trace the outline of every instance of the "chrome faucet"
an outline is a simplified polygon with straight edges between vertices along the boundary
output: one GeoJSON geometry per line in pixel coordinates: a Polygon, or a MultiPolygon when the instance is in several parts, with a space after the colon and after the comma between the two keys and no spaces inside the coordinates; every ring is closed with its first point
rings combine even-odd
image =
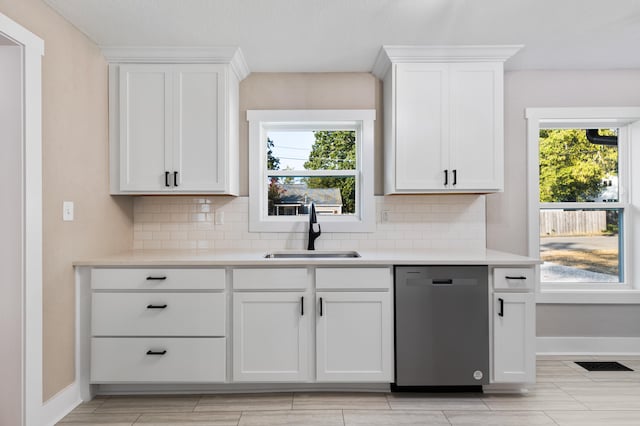
{"type": "Polygon", "coordinates": [[[308,245],[307,250],[315,250],[314,242],[321,234],[320,224],[318,224],[316,216],[315,206],[312,201],[309,206],[309,228],[308,241],[308,245]],[[314,225],[317,225],[317,232],[314,228],[314,225]]]}

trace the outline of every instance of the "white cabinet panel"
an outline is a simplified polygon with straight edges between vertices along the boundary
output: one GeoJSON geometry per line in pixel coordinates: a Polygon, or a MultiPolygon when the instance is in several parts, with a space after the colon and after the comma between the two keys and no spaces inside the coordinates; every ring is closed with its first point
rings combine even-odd
{"type": "Polygon", "coordinates": [[[165,171],[171,167],[170,152],[166,149],[171,137],[172,125],[170,118],[172,100],[172,86],[171,75],[166,69],[151,65],[122,65],[120,69],[120,106],[120,183],[122,191],[136,191],[145,189],[160,190],[164,188],[165,171]]]}
{"type": "Polygon", "coordinates": [[[186,191],[224,189],[224,177],[227,166],[225,162],[225,144],[217,142],[225,140],[224,113],[224,92],[225,72],[224,66],[208,65],[197,66],[190,65],[177,68],[175,75],[179,100],[176,104],[177,111],[173,151],[174,165],[173,170],[178,172],[178,187],[186,191]]]}
{"type": "Polygon", "coordinates": [[[308,380],[309,321],[310,315],[309,298],[300,293],[234,293],[233,298],[233,381],[269,382],[304,381],[308,380]]]}
{"type": "Polygon", "coordinates": [[[395,153],[396,163],[395,172],[396,190],[420,190],[426,188],[443,188],[445,165],[448,161],[446,147],[442,142],[448,138],[448,93],[448,68],[446,64],[428,64],[413,63],[396,65],[395,92],[395,114],[396,128],[395,153]]]}
{"type": "Polygon", "coordinates": [[[168,293],[146,292],[144,293],[93,293],[92,298],[92,328],[94,336],[209,336],[225,336],[226,300],[225,295],[221,293],[168,293]]]}
{"type": "Polygon", "coordinates": [[[460,63],[450,65],[451,95],[450,124],[450,156],[449,167],[455,174],[455,186],[452,180],[452,189],[477,190],[500,190],[503,185],[503,136],[502,65],[494,63],[460,63]]]}
{"type": "Polygon", "coordinates": [[[392,272],[390,268],[320,268],[316,269],[316,289],[321,290],[390,290],[392,285],[392,272]]]}
{"type": "Polygon", "coordinates": [[[392,327],[390,293],[386,292],[318,292],[316,296],[319,304],[318,309],[316,332],[317,380],[329,382],[393,382],[393,365],[392,358],[393,348],[391,328],[392,327]]]}
{"type": "Polygon", "coordinates": [[[495,293],[493,297],[493,381],[500,383],[535,383],[535,302],[533,293],[495,293]]]}
{"type": "Polygon", "coordinates": [[[233,290],[299,290],[303,291],[309,288],[310,284],[309,272],[307,268],[242,268],[233,270],[233,290]]]}
{"type": "Polygon", "coordinates": [[[226,347],[224,338],[106,338],[96,337],[91,339],[91,383],[184,383],[225,382],[225,363],[226,347]]]}
{"type": "Polygon", "coordinates": [[[190,268],[92,268],[91,273],[92,290],[157,290],[161,291],[172,290],[225,290],[225,269],[190,268]]]}

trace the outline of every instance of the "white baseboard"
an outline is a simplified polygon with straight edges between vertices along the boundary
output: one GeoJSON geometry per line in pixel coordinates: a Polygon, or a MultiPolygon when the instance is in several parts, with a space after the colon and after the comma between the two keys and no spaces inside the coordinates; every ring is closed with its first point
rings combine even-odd
{"type": "Polygon", "coordinates": [[[581,355],[585,356],[590,355],[640,355],[640,337],[536,337],[536,355],[581,355]]]}
{"type": "Polygon", "coordinates": [[[76,381],[59,392],[43,404],[40,417],[41,421],[40,422],[41,425],[53,426],[80,404],[82,402],[80,396],[79,387],[76,381]]]}

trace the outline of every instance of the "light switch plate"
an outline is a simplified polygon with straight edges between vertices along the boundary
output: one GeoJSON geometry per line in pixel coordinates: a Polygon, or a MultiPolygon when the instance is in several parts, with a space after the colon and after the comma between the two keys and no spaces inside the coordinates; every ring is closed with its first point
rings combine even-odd
{"type": "Polygon", "coordinates": [[[74,219],[74,203],[71,201],[63,201],[63,221],[73,221],[74,219]]]}

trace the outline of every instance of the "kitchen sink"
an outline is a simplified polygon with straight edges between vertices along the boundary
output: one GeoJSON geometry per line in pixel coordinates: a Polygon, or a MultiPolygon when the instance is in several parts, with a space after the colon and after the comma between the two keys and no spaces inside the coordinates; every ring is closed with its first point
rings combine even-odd
{"type": "Polygon", "coordinates": [[[263,257],[268,258],[279,259],[286,258],[298,258],[302,259],[309,258],[359,258],[360,254],[355,251],[279,251],[277,252],[272,252],[268,253],[263,257]]]}

